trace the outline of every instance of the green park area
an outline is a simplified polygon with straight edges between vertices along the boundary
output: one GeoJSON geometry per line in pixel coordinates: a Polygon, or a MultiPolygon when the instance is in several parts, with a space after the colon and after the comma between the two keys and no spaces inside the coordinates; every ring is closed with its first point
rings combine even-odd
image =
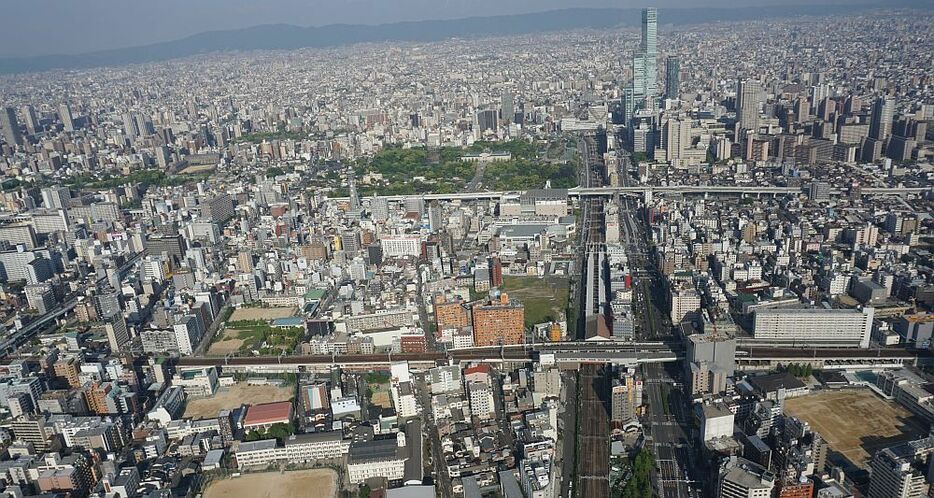
{"type": "Polygon", "coordinates": [[[475,171],[474,165],[460,160],[462,150],[445,148],[438,151],[431,151],[425,148],[412,148],[390,147],[382,150],[373,157],[363,161],[354,169],[361,178],[364,172],[381,174],[383,179],[366,185],[357,185],[362,195],[369,195],[374,192],[383,195],[396,195],[428,192],[445,193],[455,192],[463,188],[473,176],[475,171]]]}
{"type": "Polygon", "coordinates": [[[444,147],[437,149],[389,147],[382,150],[371,158],[360,160],[355,168],[358,181],[357,188],[361,195],[398,195],[431,192],[436,193],[449,193],[461,190],[473,179],[478,170],[477,164],[461,160],[464,155],[485,152],[509,152],[512,157],[508,160],[488,163],[483,167],[482,181],[485,188],[495,190],[518,190],[543,187],[549,179],[553,188],[567,188],[577,185],[577,167],[571,162],[547,160],[545,152],[538,144],[520,140],[501,142],[478,141],[466,148],[444,147]],[[382,175],[382,179],[363,184],[362,180],[365,173],[382,175]]]}
{"type": "Polygon", "coordinates": [[[510,160],[493,162],[486,167],[483,178],[484,185],[490,190],[521,190],[535,188],[543,188],[550,179],[552,188],[569,188],[577,185],[577,167],[571,162],[560,162],[546,161],[542,149],[536,144],[518,140],[513,140],[506,142],[493,143],[487,142],[480,142],[473,144],[471,152],[480,152],[487,149],[494,151],[508,151],[512,156],[510,160]]]}
{"type": "Polygon", "coordinates": [[[550,276],[544,278],[520,276],[504,276],[501,290],[522,303],[525,308],[525,325],[530,326],[540,323],[560,320],[567,307],[569,295],[569,282],[567,278],[550,276]]]}
{"type": "Polygon", "coordinates": [[[364,380],[366,383],[366,395],[368,402],[372,405],[379,406],[383,408],[392,408],[392,401],[390,389],[390,382],[391,378],[389,374],[385,372],[371,372],[364,375],[364,380]]]}
{"type": "Polygon", "coordinates": [[[257,350],[262,354],[278,354],[283,352],[290,353],[296,348],[302,339],[305,331],[303,327],[274,327],[264,320],[240,320],[227,323],[223,334],[219,341],[239,341],[238,348],[240,352],[246,352],[257,350]]]}

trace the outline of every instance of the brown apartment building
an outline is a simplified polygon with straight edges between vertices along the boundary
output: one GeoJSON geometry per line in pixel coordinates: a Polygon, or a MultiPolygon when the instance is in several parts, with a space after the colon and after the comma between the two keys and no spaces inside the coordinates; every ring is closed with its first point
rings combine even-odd
{"type": "Polygon", "coordinates": [[[442,330],[449,329],[460,329],[469,325],[469,316],[468,311],[462,299],[456,297],[451,300],[447,300],[443,293],[435,296],[434,307],[437,328],[436,329],[436,336],[440,336],[442,330]]]}
{"type": "Polygon", "coordinates": [[[502,344],[523,344],[525,335],[524,316],[524,306],[517,301],[511,301],[506,293],[500,295],[499,300],[492,300],[486,303],[473,305],[472,310],[472,318],[474,333],[474,346],[488,346],[502,344]]]}

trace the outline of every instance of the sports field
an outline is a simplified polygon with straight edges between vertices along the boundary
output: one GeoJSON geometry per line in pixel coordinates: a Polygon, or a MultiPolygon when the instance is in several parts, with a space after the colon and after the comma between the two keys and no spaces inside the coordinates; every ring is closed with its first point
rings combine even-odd
{"type": "Polygon", "coordinates": [[[253,473],[245,474],[239,477],[212,482],[204,493],[204,498],[330,498],[336,495],[337,476],[334,471],[327,469],[315,469],[296,471],[253,473]]]}
{"type": "Polygon", "coordinates": [[[868,389],[849,389],[837,391],[827,391],[784,400],[784,413],[803,419],[828,442],[830,448],[840,453],[857,467],[868,468],[868,460],[877,450],[902,442],[918,438],[925,433],[919,420],[897,403],[886,401],[868,389]]]}

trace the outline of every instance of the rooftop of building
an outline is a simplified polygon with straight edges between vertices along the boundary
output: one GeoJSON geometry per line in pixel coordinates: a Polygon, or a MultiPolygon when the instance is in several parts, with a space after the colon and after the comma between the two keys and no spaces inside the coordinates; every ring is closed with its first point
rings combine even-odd
{"type": "Polygon", "coordinates": [[[756,389],[761,392],[765,393],[777,391],[780,389],[801,389],[807,387],[801,380],[786,372],[748,377],[749,383],[756,389]]]}
{"type": "Polygon", "coordinates": [[[401,457],[397,440],[394,436],[393,438],[377,439],[371,441],[355,442],[351,444],[348,457],[348,464],[356,464],[374,461],[382,461],[398,459],[401,457]]]}
{"type": "Polygon", "coordinates": [[[775,476],[765,468],[751,461],[737,457],[729,460],[725,465],[726,474],[724,478],[741,486],[750,489],[772,488],[775,476]]]}
{"type": "Polygon", "coordinates": [[[284,445],[287,446],[303,444],[311,444],[342,441],[343,437],[342,431],[325,431],[323,432],[308,433],[291,435],[291,436],[284,440],[284,445]]]}
{"type": "Polygon", "coordinates": [[[245,426],[283,422],[288,422],[290,418],[292,406],[290,401],[279,402],[253,405],[248,408],[244,423],[245,426]]]}
{"type": "Polygon", "coordinates": [[[237,452],[245,452],[261,450],[267,450],[276,448],[277,444],[277,439],[265,439],[267,440],[262,440],[247,442],[241,442],[238,447],[237,452]]]}

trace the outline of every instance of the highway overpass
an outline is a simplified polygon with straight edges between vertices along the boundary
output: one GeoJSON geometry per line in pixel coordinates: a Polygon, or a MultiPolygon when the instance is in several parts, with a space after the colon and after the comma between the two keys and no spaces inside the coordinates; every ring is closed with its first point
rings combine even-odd
{"type": "Polygon", "coordinates": [[[0,342],[0,350],[5,354],[9,354],[14,352],[18,346],[28,341],[36,334],[53,324],[60,317],[74,309],[77,304],[77,298],[72,297],[66,302],[57,306],[43,315],[19,329],[12,332],[0,342]]]}
{"type": "MultiPolygon", "coordinates": [[[[675,362],[683,359],[683,350],[679,344],[669,345],[660,342],[640,343],[592,342],[576,341],[570,342],[472,348],[446,352],[321,355],[243,356],[205,356],[183,357],[178,360],[177,365],[196,367],[215,366],[227,371],[242,371],[276,373],[310,371],[326,371],[335,366],[350,370],[367,370],[387,368],[393,361],[408,361],[413,369],[423,369],[442,364],[473,362],[519,364],[535,361],[571,368],[584,364],[607,363],[630,366],[642,364],[675,362]]],[[[817,368],[835,369],[892,368],[920,362],[924,363],[934,361],[934,355],[926,351],[892,348],[857,349],[853,348],[787,348],[739,347],[736,354],[737,366],[739,370],[762,370],[792,363],[809,364],[817,368]]]]}
{"type": "Polygon", "coordinates": [[[609,363],[633,366],[637,364],[660,362],[673,362],[679,360],[679,353],[663,346],[655,346],[642,350],[635,350],[630,346],[616,348],[608,347],[594,347],[588,345],[577,350],[569,347],[535,349],[527,346],[473,348],[446,352],[321,355],[242,356],[201,356],[180,358],[177,364],[181,367],[198,367],[215,366],[227,371],[241,371],[274,373],[310,371],[326,371],[335,366],[350,370],[371,370],[375,368],[388,368],[394,361],[407,361],[413,369],[430,368],[437,365],[463,362],[506,363],[523,364],[533,361],[572,366],[587,363],[609,363]]]}
{"type": "MultiPolygon", "coordinates": [[[[799,187],[739,185],[731,186],[703,186],[687,185],[653,186],[642,185],[643,186],[612,187],[575,187],[568,190],[568,196],[572,198],[595,197],[611,197],[615,195],[664,195],[668,194],[689,195],[785,195],[806,194],[805,188],[799,187]]],[[[509,196],[518,196],[526,191],[478,191],[440,194],[432,193],[383,196],[391,201],[402,201],[407,198],[417,197],[428,201],[435,200],[451,201],[453,200],[470,201],[498,199],[509,196]]],[[[916,195],[931,191],[930,187],[885,188],[875,187],[867,187],[862,189],[862,195],[878,196],[891,195],[916,195]]],[[[841,195],[845,193],[837,189],[831,189],[832,195],[841,195]]],[[[347,201],[348,197],[333,197],[328,200],[347,201]]]]}

